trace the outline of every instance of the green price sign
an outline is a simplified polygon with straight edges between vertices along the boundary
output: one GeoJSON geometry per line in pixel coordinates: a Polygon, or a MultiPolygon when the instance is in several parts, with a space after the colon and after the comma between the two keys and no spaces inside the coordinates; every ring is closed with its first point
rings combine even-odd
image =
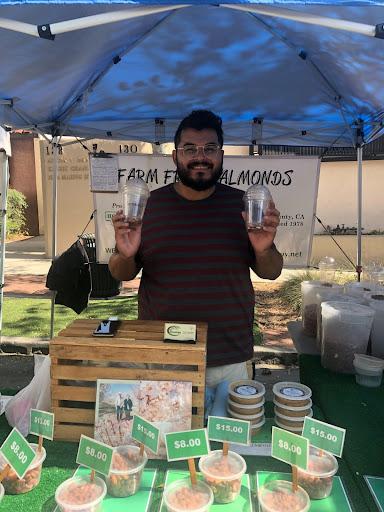
{"type": "Polygon", "coordinates": [[[5,459],[16,473],[19,478],[23,478],[29,467],[35,457],[35,452],[18,430],[15,427],[8,436],[1,447],[0,450],[5,459]]]}
{"type": "Polygon", "coordinates": [[[113,448],[103,443],[97,441],[84,435],[81,435],[76,461],[79,464],[94,470],[106,476],[109,474],[113,453],[113,448]]]}
{"type": "Polygon", "coordinates": [[[153,424],[145,420],[136,414],[133,419],[132,431],[131,432],[131,437],[137,441],[141,443],[155,453],[158,452],[160,432],[153,424]]]}
{"type": "Polygon", "coordinates": [[[31,409],[30,412],[30,427],[29,432],[32,434],[37,435],[50,440],[53,440],[54,424],[54,414],[39,410],[31,409]]]}
{"type": "Polygon", "coordinates": [[[307,469],[309,450],[309,441],[303,437],[280,428],[276,427],[272,427],[272,448],[271,453],[272,457],[305,470],[307,469]]]}
{"type": "Polygon", "coordinates": [[[165,434],[165,441],[168,461],[182,460],[192,458],[197,458],[209,453],[209,443],[206,429],[197,429],[188,431],[174,432],[165,434]]]}
{"type": "Polygon", "coordinates": [[[208,439],[216,441],[234,443],[244,445],[249,445],[250,441],[250,424],[248,421],[231,419],[222,417],[208,416],[208,439]]]}
{"type": "Polygon", "coordinates": [[[331,453],[341,458],[343,449],[346,431],[345,429],[335,426],[307,417],[305,417],[302,435],[304,437],[308,440],[310,444],[318,448],[331,453]]]}

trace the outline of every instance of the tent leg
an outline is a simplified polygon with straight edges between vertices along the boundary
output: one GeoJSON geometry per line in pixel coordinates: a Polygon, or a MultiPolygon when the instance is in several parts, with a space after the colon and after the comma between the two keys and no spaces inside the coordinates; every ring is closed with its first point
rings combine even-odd
{"type": "Polygon", "coordinates": [[[0,341],[1,343],[2,329],[3,303],[4,272],[5,252],[6,221],[7,195],[9,179],[8,159],[6,153],[0,150],[0,179],[1,177],[0,186],[0,225],[1,229],[0,242],[0,341]]]}
{"type": "MultiPolygon", "coordinates": [[[[53,148],[53,169],[52,192],[52,262],[56,256],[57,246],[57,187],[58,165],[59,164],[58,157],[58,139],[56,135],[52,140],[53,148]]],[[[50,336],[51,340],[54,336],[54,327],[55,307],[54,309],[55,301],[55,292],[51,298],[51,313],[50,336]]]]}
{"type": "Polygon", "coordinates": [[[362,269],[362,161],[363,149],[361,145],[357,145],[357,162],[358,166],[357,179],[357,265],[356,263],[357,280],[360,281],[362,269]]]}

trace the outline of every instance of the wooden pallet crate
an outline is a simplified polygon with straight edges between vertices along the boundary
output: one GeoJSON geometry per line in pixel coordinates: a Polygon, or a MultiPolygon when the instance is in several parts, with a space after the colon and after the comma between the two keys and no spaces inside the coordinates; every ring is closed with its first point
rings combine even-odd
{"type": "Polygon", "coordinates": [[[82,433],[93,437],[94,427],[97,379],[134,380],[171,380],[192,382],[192,428],[202,428],[204,421],[204,404],[206,357],[207,323],[197,323],[197,344],[164,343],[164,322],[158,321],[130,320],[122,321],[115,337],[93,337],[92,333],[101,320],[78,319],[63,330],[50,342],[52,411],[55,415],[55,440],[78,441],[82,433]],[[118,367],[118,363],[130,363],[151,364],[151,368],[130,368],[118,367]],[[173,369],[171,365],[183,365],[183,369],[173,369]]]}

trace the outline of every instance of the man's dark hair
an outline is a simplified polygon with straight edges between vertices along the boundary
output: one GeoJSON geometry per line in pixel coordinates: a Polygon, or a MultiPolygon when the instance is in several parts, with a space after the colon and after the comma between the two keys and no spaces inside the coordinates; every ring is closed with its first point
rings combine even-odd
{"type": "Polygon", "coordinates": [[[207,110],[194,110],[186,117],[181,121],[177,129],[174,138],[175,149],[180,144],[181,132],[186,129],[191,128],[199,131],[205,129],[210,129],[214,130],[217,134],[219,143],[221,148],[223,145],[223,140],[222,119],[216,115],[212,112],[207,110]]]}

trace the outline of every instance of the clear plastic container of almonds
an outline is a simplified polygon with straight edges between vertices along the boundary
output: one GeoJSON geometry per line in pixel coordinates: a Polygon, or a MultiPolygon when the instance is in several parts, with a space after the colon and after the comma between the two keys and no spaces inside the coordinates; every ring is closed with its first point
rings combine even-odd
{"type": "MultiPolygon", "coordinates": [[[[44,447],[42,447],[40,452],[37,451],[38,445],[30,442],[30,447],[34,450],[36,455],[28,469],[23,478],[19,478],[17,474],[11,468],[2,481],[2,483],[6,494],[10,494],[14,495],[27,493],[39,485],[43,463],[46,457],[46,452],[44,447]]],[[[4,458],[0,454],[0,473],[7,464],[4,458]]]]}
{"type": "Polygon", "coordinates": [[[163,497],[167,512],[208,512],[214,500],[213,493],[210,487],[204,482],[198,480],[196,485],[192,485],[190,479],[186,478],[173,482],[165,487],[163,497]]]}
{"type": "Polygon", "coordinates": [[[90,478],[90,475],[86,476],[75,476],[64,481],[56,490],[55,499],[61,512],[102,512],[103,500],[107,491],[105,482],[99,477],[95,476],[92,482],[90,478]]]}
{"type": "Polygon", "coordinates": [[[258,498],[261,512],[308,512],[311,504],[308,494],[302,487],[298,486],[297,490],[293,491],[292,483],[284,480],[273,480],[265,483],[258,491],[258,498]]]}
{"type": "Polygon", "coordinates": [[[304,470],[298,467],[298,483],[308,494],[311,499],[322,499],[326,498],[331,494],[333,483],[333,477],[336,473],[338,469],[338,463],[335,457],[331,454],[325,451],[320,451],[317,447],[309,446],[309,457],[307,470],[304,470]]]}
{"type": "Polygon", "coordinates": [[[145,452],[140,456],[140,448],[133,445],[118,446],[114,450],[111,467],[109,475],[105,477],[108,493],[109,494],[115,497],[126,497],[134,494],[139,490],[143,471],[148,459],[145,452]]]}
{"type": "Polygon", "coordinates": [[[302,319],[302,325],[304,333],[308,336],[315,338],[317,331],[317,303],[316,294],[325,289],[337,288],[339,286],[332,283],[312,280],[314,281],[304,281],[301,283],[302,303],[301,313],[302,319]]]}
{"type": "Polygon", "coordinates": [[[203,476],[206,483],[211,487],[214,497],[215,503],[231,503],[239,496],[241,488],[241,479],[246,470],[246,464],[244,459],[237,453],[229,451],[228,455],[224,455],[222,450],[215,450],[199,459],[199,469],[203,476]]]}
{"type": "Polygon", "coordinates": [[[331,301],[322,303],[322,332],[321,363],[323,367],[336,372],[343,373],[354,373],[353,361],[355,353],[366,353],[367,348],[375,311],[371,308],[360,304],[331,301]]]}
{"type": "Polygon", "coordinates": [[[382,292],[378,291],[373,293],[369,292],[365,293],[364,296],[367,305],[372,308],[375,312],[371,333],[371,350],[372,356],[384,358],[384,287],[382,292]]]}

